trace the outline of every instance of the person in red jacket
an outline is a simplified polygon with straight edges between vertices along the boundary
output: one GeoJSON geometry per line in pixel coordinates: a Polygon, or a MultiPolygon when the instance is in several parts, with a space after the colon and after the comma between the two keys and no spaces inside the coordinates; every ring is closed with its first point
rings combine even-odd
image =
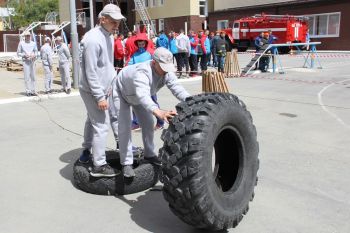
{"type": "Polygon", "coordinates": [[[125,63],[127,64],[131,57],[137,50],[138,49],[134,42],[135,42],[136,37],[136,33],[134,30],[131,37],[128,37],[128,38],[125,44],[125,63]]]}
{"type": "Polygon", "coordinates": [[[123,68],[124,66],[124,61],[125,51],[122,42],[122,36],[120,33],[116,39],[115,37],[114,46],[114,66],[118,68],[123,68]]]}
{"type": "Polygon", "coordinates": [[[200,62],[200,64],[202,72],[207,70],[207,53],[206,49],[205,44],[207,38],[203,30],[199,30],[198,33],[199,44],[198,45],[198,54],[197,59],[198,57],[198,62],[200,62]]]}
{"type": "Polygon", "coordinates": [[[190,67],[191,71],[191,72],[190,76],[192,77],[196,75],[197,75],[198,67],[198,63],[197,58],[198,48],[197,48],[199,41],[198,37],[194,31],[192,30],[190,30],[189,33],[190,46],[191,46],[189,62],[190,67]]]}

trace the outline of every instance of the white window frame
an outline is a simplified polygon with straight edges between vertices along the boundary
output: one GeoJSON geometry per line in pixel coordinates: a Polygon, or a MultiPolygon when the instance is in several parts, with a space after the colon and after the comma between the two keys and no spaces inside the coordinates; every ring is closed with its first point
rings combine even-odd
{"type": "Polygon", "coordinates": [[[221,30],[229,27],[229,20],[217,20],[217,30],[221,30]],[[224,28],[221,27],[222,22],[223,23],[225,23],[226,27],[224,28]]]}
{"type": "Polygon", "coordinates": [[[200,17],[206,17],[207,15],[207,0],[198,0],[199,14],[200,17]],[[201,15],[201,9],[203,6],[201,5],[202,1],[204,3],[204,15],[201,15]]]}
{"type": "Polygon", "coordinates": [[[164,6],[165,2],[165,0],[157,0],[159,1],[158,5],[159,3],[159,6],[164,6]]]}
{"type": "Polygon", "coordinates": [[[150,7],[157,7],[158,3],[158,0],[150,0],[150,7]]]}
{"type": "Polygon", "coordinates": [[[158,32],[163,31],[164,31],[165,27],[165,24],[164,19],[159,19],[158,22],[158,32]]]}
{"type": "Polygon", "coordinates": [[[143,5],[147,8],[149,8],[150,7],[149,0],[143,0],[143,5]]]}
{"type": "Polygon", "coordinates": [[[313,27],[312,28],[312,30],[313,34],[310,34],[310,38],[326,38],[335,37],[339,37],[340,31],[341,16],[341,12],[333,12],[329,13],[316,14],[308,15],[304,15],[310,18],[313,18],[313,25],[309,25],[309,28],[313,27]],[[316,17],[319,16],[327,16],[326,30],[326,34],[324,35],[316,35],[316,17]],[[336,34],[328,34],[329,19],[330,15],[339,15],[339,18],[337,32],[336,34]]]}
{"type": "MultiPolygon", "coordinates": [[[[153,25],[155,30],[157,30],[157,26],[156,21],[157,20],[153,19],[151,21],[153,25]]],[[[156,32],[152,32],[155,33],[156,35],[156,32]]]]}

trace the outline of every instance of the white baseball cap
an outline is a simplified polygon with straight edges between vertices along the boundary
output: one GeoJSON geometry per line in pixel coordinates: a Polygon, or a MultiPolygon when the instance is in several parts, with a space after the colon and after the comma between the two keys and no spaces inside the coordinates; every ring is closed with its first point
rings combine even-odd
{"type": "Polygon", "coordinates": [[[28,31],[27,31],[23,33],[23,36],[31,36],[31,33],[28,31]]]}
{"type": "Polygon", "coordinates": [[[112,19],[117,20],[121,20],[126,18],[121,14],[121,10],[120,9],[117,5],[113,4],[109,4],[105,5],[101,12],[100,11],[99,16],[109,15],[112,19]]]}
{"type": "Polygon", "coordinates": [[[56,37],[57,42],[58,40],[61,41],[62,41],[62,37],[61,36],[57,36],[59,37],[56,37]]]}
{"type": "Polygon", "coordinates": [[[173,63],[173,55],[168,49],[161,47],[160,47],[155,50],[153,57],[154,60],[157,61],[164,72],[175,72],[176,70],[175,66],[173,63]]]}
{"type": "Polygon", "coordinates": [[[51,41],[51,38],[49,37],[45,37],[45,41],[51,41]]]}

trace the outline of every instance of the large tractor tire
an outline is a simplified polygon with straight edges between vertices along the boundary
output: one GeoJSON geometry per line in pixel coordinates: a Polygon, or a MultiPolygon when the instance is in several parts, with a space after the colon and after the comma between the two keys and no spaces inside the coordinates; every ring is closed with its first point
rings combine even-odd
{"type": "Polygon", "coordinates": [[[163,192],[164,197],[173,213],[185,222],[197,228],[212,230],[222,230],[234,227],[239,223],[248,210],[249,202],[254,198],[254,188],[257,183],[257,173],[259,166],[258,153],[259,149],[256,130],[253,124],[251,115],[246,109],[245,104],[232,94],[218,93],[207,93],[187,98],[185,102],[179,103],[176,107],[178,115],[173,118],[167,130],[163,131],[162,138],[164,145],[160,152],[162,159],[162,171],[161,180],[164,184],[163,192]]]}
{"type": "MultiPolygon", "coordinates": [[[[121,172],[117,177],[105,178],[98,178],[90,176],[91,163],[87,164],[82,164],[77,160],[74,165],[73,172],[74,180],[77,187],[82,190],[89,193],[101,195],[123,195],[130,194],[138,192],[143,191],[152,187],[158,182],[159,172],[159,166],[155,166],[151,164],[144,161],[142,154],[134,154],[134,165],[135,177],[131,178],[124,178],[121,172]]],[[[106,151],[106,157],[107,163],[112,167],[120,171],[121,171],[120,159],[118,153],[114,151],[106,151]]]]}

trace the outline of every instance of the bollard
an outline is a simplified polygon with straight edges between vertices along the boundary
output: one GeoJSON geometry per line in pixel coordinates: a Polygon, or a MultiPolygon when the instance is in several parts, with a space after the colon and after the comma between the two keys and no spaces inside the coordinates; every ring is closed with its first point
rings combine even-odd
{"type": "Polygon", "coordinates": [[[278,49],[277,47],[273,47],[273,53],[272,60],[273,66],[272,64],[273,72],[274,74],[276,71],[277,66],[276,57],[278,54],[278,49]]]}

